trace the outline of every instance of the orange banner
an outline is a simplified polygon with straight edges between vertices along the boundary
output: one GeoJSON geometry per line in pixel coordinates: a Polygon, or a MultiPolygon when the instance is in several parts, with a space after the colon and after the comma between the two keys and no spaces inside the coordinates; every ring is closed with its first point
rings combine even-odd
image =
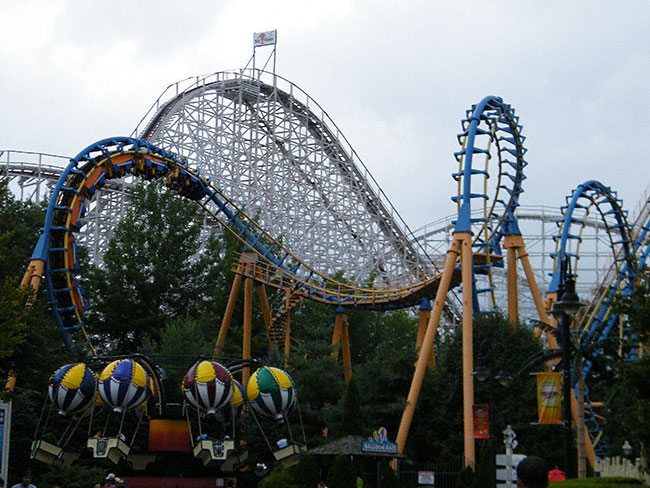
{"type": "Polygon", "coordinates": [[[473,414],[474,439],[489,439],[489,409],[487,404],[476,404],[472,406],[473,414]]]}
{"type": "Polygon", "coordinates": [[[561,393],[561,373],[537,373],[537,391],[538,413],[538,424],[553,424],[557,425],[562,423],[561,393]]]}

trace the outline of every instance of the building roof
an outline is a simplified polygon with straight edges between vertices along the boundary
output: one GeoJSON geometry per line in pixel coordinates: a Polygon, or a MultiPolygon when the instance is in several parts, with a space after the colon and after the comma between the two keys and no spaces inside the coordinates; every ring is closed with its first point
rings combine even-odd
{"type": "Polygon", "coordinates": [[[394,453],[365,452],[361,450],[362,443],[368,439],[366,437],[349,435],[344,437],[333,440],[314,448],[311,449],[307,452],[312,455],[337,455],[341,454],[357,456],[400,458],[406,457],[402,454],[394,453]]]}

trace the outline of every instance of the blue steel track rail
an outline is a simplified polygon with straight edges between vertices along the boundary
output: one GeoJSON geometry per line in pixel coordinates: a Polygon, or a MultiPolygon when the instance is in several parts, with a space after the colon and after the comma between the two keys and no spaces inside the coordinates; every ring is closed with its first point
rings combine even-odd
{"type": "MultiPolygon", "coordinates": [[[[578,186],[566,200],[566,205],[562,207],[563,218],[557,222],[560,232],[553,237],[556,242],[556,251],[551,255],[554,260],[554,267],[548,293],[557,293],[560,289],[562,269],[560,264],[566,259],[573,262],[572,274],[576,277],[580,256],[580,245],[583,239],[582,233],[586,225],[587,219],[593,211],[602,222],[613,256],[612,271],[607,282],[603,283],[596,298],[587,310],[578,327],[572,331],[577,343],[595,345],[595,357],[604,348],[607,341],[613,337],[614,330],[621,325],[620,317],[611,307],[615,295],[627,296],[632,290],[638,277],[637,247],[620,200],[615,192],[598,181],[590,180],[578,186]]],[[[585,424],[593,441],[596,454],[602,457],[607,446],[601,438],[602,430],[590,398],[588,385],[586,385],[585,398],[587,405],[585,411],[585,424]]],[[[593,361],[585,360],[581,374],[586,383],[594,366],[593,361]]],[[[626,348],[628,359],[633,359],[635,348],[626,348]]],[[[619,331],[624,338],[630,331],[619,331]]]]}
{"type": "MultiPolygon", "coordinates": [[[[521,235],[515,215],[523,188],[522,184],[525,179],[524,169],[527,165],[525,158],[527,150],[524,145],[525,138],[522,134],[522,127],[513,107],[503,102],[500,97],[488,96],[468,110],[462,124],[462,131],[457,137],[462,149],[455,154],[460,169],[451,175],[458,184],[458,194],[451,199],[458,205],[458,217],[454,224],[454,232],[472,232],[474,257],[473,274],[489,274],[494,266],[503,267],[500,244],[504,235],[521,235]],[[490,165],[497,167],[490,176],[490,165]],[[492,177],[492,196],[488,186],[492,177]],[[475,259],[479,254],[483,258],[481,263],[475,259]],[[477,216],[476,210],[481,208],[483,212],[477,216]]],[[[478,311],[477,294],[493,291],[494,285],[478,290],[474,278],[474,310],[478,311]]]]}
{"type": "Polygon", "coordinates": [[[258,258],[250,276],[269,285],[279,287],[291,287],[299,293],[311,299],[338,306],[379,310],[394,309],[417,305],[422,299],[434,297],[439,281],[439,275],[430,276],[410,285],[395,289],[378,289],[340,282],[323,275],[303,263],[217,188],[174,155],[143,140],[127,137],[116,137],[102,140],[87,147],[72,159],[61,175],[53,191],[48,208],[42,234],[32,256],[45,262],[44,277],[49,306],[67,347],[72,348],[74,334],[82,333],[85,345],[90,343],[83,320],[85,305],[82,290],[77,281],[79,270],[75,233],[81,229],[88,202],[107,180],[131,175],[150,180],[164,178],[167,187],[181,196],[196,202],[225,228],[241,241],[245,248],[254,252],[258,258]]]}

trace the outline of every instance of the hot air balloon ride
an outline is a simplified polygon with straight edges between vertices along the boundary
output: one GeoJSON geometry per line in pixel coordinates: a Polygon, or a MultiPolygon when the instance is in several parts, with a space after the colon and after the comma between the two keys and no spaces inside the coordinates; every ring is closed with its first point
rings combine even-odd
{"type": "Polygon", "coordinates": [[[61,416],[65,416],[69,419],[64,427],[54,420],[50,422],[48,415],[41,427],[42,414],[38,424],[36,437],[32,444],[31,458],[50,463],[60,459],[69,464],[79,456],[68,452],[64,449],[76,430],[82,418],[90,412],[95,392],[95,376],[92,370],[84,363],[71,363],[58,368],[51,376],[49,380],[47,397],[51,403],[58,411],[61,416]],[[58,437],[55,432],[59,431],[60,427],[63,431],[58,437]]]}
{"type": "MultiPolygon", "coordinates": [[[[198,429],[198,435],[193,448],[194,456],[202,460],[205,465],[213,461],[223,461],[227,459],[230,452],[235,449],[235,440],[225,434],[225,427],[213,438],[208,436],[201,421],[201,417],[207,415],[223,423],[226,416],[220,411],[226,407],[231,408],[233,397],[236,404],[242,405],[243,398],[230,371],[218,362],[202,360],[195,363],[187,372],[183,380],[182,388],[186,402],[197,411],[198,429]]],[[[234,435],[234,416],[231,416],[233,421],[233,437],[234,435]]]]}
{"type": "Polygon", "coordinates": [[[192,366],[185,376],[183,382],[183,389],[185,398],[192,406],[209,414],[214,414],[223,407],[229,404],[234,392],[232,375],[225,367],[216,362],[204,360],[199,362],[192,366]]]}
{"type": "Polygon", "coordinates": [[[111,411],[122,415],[116,435],[107,437],[101,430],[87,440],[87,447],[91,448],[94,458],[107,459],[115,463],[129,455],[130,447],[122,430],[126,413],[134,410],[139,424],[144,414],[144,409],[147,400],[151,397],[154,391],[151,378],[143,366],[135,360],[126,358],[113,361],[104,368],[99,376],[97,389],[102,402],[109,410],[109,417],[111,411]]]}
{"type": "Polygon", "coordinates": [[[246,389],[247,399],[252,407],[263,419],[282,421],[286,416],[294,407],[296,400],[296,395],[294,383],[289,374],[278,368],[265,366],[256,370],[251,376],[248,381],[246,389]]]}
{"type": "Polygon", "coordinates": [[[48,396],[53,405],[58,409],[61,415],[83,411],[91,405],[95,392],[95,376],[91,369],[84,363],[75,363],[65,365],[56,370],[50,378],[48,386],[48,396]]]}
{"type": "Polygon", "coordinates": [[[118,413],[135,408],[147,400],[150,394],[151,389],[149,376],[143,367],[138,363],[132,359],[121,359],[112,362],[106,366],[100,375],[98,384],[98,388],[102,401],[118,413]]]}
{"type": "Polygon", "coordinates": [[[293,441],[293,437],[288,420],[288,416],[295,406],[297,401],[295,386],[291,377],[286,371],[275,367],[263,366],[255,371],[249,379],[246,388],[246,398],[255,413],[260,415],[263,420],[272,421],[285,424],[289,432],[290,441],[285,438],[276,441],[277,450],[272,451],[276,461],[281,461],[284,466],[288,467],[296,463],[300,454],[306,451],[305,445],[293,441]]]}

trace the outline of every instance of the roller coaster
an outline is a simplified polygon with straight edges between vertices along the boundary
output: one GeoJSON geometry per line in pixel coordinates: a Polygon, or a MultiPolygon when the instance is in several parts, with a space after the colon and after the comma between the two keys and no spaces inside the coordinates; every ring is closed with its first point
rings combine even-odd
{"type": "MultiPolygon", "coordinates": [[[[488,295],[495,306],[495,274],[504,269],[507,276],[507,314],[514,324],[519,318],[517,260],[521,263],[540,324],[558,327],[547,312],[558,298],[561,264],[570,259],[576,276],[585,229],[596,228],[606,236],[612,256],[611,266],[591,306],[575,331],[581,340],[601,341],[613,334],[628,335],[610,306],[611,292],[629,293],[647,259],[649,234],[647,205],[631,225],[614,191],[594,180],[578,186],[562,209],[555,241],[552,277],[544,300],[539,290],[518,222],[519,199],[523,192],[527,162],[522,127],[513,108],[498,97],[487,97],[467,110],[459,135],[458,170],[451,175],[458,184],[456,218],[450,222],[451,237],[446,254],[431,255],[411,232],[326,112],[301,89],[279,76],[261,71],[232,71],[187,79],[169,86],[129,136],[104,139],[85,148],[62,169],[53,188],[44,227],[22,284],[38,288],[43,278],[50,306],[66,347],[79,342],[94,350],[84,325],[84,296],[76,281],[79,271],[76,245],[85,238],[81,227],[99,229],[104,210],[132,204],[124,190],[134,178],[161,179],[169,189],[203,207],[207,220],[238,238],[244,251],[232,270],[236,273],[229,309],[243,279],[246,284],[246,303],[250,303],[253,282],[286,292],[285,312],[302,299],[315,300],[338,308],[333,343],[343,341],[346,372],[350,370],[345,309],[390,310],[420,305],[421,329],[418,335],[419,356],[396,443],[403,452],[422,381],[440,324],[459,324],[463,329],[463,359],[465,434],[465,457],[473,464],[474,451],[469,408],[473,404],[472,361],[472,316],[480,311],[488,295]],[[453,292],[461,284],[462,301],[453,292]],[[341,270],[346,281],[332,278],[341,270]]],[[[288,315],[283,327],[273,325],[265,292],[260,293],[269,341],[289,347],[288,315]]],[[[601,428],[590,410],[589,459],[594,462],[601,428]]],[[[224,317],[215,352],[219,352],[227,332],[229,318],[224,317]]],[[[40,166],[38,170],[50,176],[57,171],[40,166]]],[[[548,335],[550,348],[558,344],[548,335]]],[[[24,178],[36,169],[26,168],[24,178]]]]}

